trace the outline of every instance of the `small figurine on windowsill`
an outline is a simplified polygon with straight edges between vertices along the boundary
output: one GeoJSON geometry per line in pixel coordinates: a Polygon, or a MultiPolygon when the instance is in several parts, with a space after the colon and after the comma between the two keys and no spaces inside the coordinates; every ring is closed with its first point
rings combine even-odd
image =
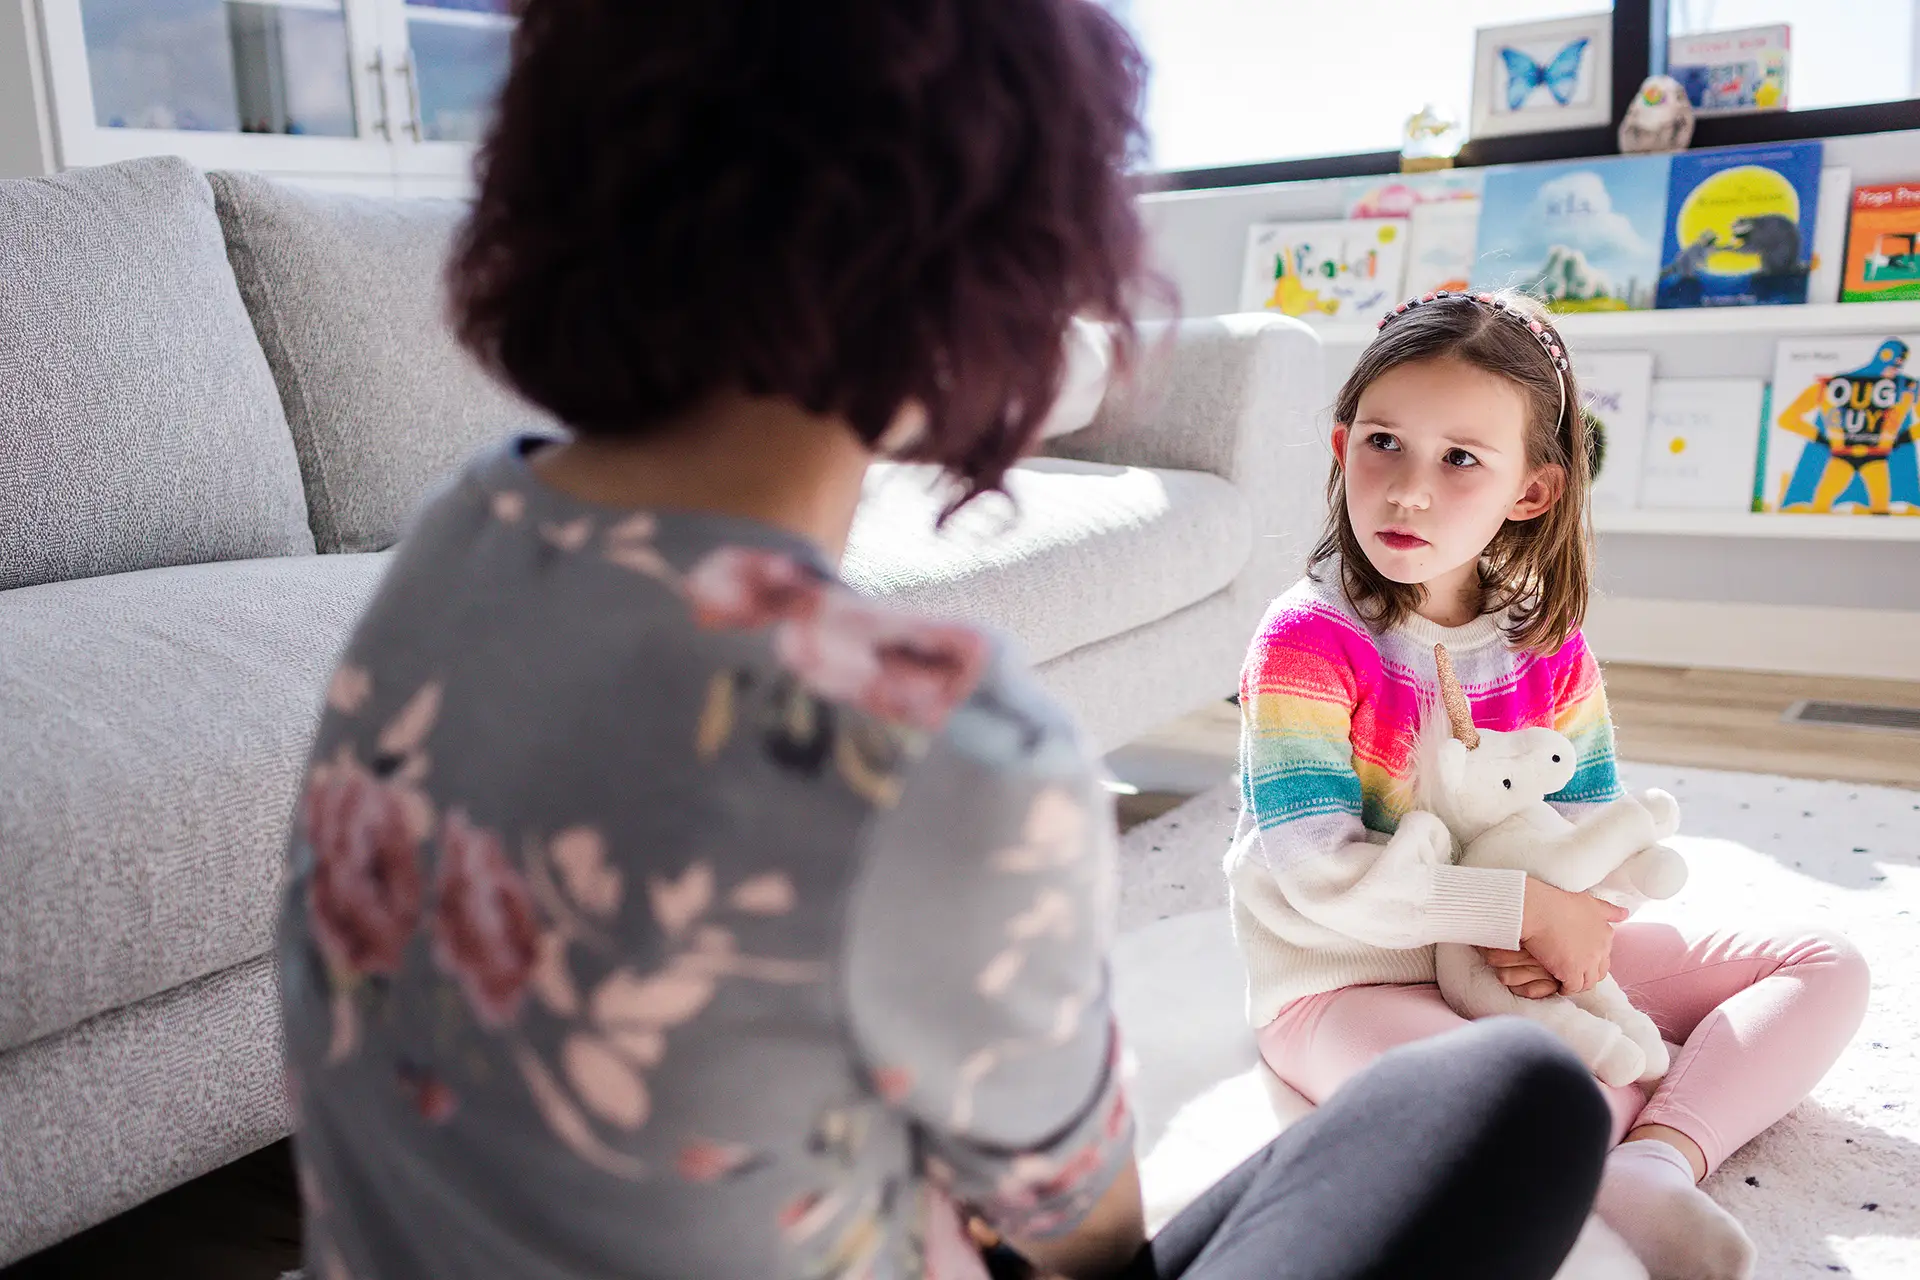
{"type": "Polygon", "coordinates": [[[1451,168],[1464,140],[1464,131],[1459,121],[1441,114],[1431,102],[1404,123],[1401,172],[1420,172],[1451,168]]]}
{"type": "Polygon", "coordinates": [[[1678,151],[1686,148],[1691,140],[1694,126],[1694,109],[1683,87],[1674,79],[1665,75],[1648,76],[1634,97],[1619,127],[1618,136],[1620,150],[1624,153],[1652,153],[1678,151]]]}

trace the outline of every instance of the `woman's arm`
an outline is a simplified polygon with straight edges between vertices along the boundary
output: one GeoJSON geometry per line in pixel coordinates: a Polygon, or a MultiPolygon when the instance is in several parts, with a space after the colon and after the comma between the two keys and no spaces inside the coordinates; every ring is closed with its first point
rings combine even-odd
{"type": "Polygon", "coordinates": [[[1013,1245],[1041,1275],[1058,1275],[1073,1280],[1107,1280],[1121,1276],[1146,1241],[1144,1210],[1137,1164],[1130,1156],[1109,1188],[1085,1219],[1067,1235],[1051,1240],[1014,1240],[1013,1245]]]}
{"type": "Polygon", "coordinates": [[[848,909],[843,977],[850,1036],[876,1091],[913,1122],[929,1178],[1023,1249],[1079,1280],[1136,1251],[1144,1239],[1132,1162],[1133,1122],[1120,1088],[1118,1038],[1108,997],[1107,961],[1116,903],[1115,830],[1111,806],[1069,724],[1023,689],[1011,693],[1003,686],[963,708],[908,777],[897,805],[874,815],[865,834],[862,870],[848,909]]]}

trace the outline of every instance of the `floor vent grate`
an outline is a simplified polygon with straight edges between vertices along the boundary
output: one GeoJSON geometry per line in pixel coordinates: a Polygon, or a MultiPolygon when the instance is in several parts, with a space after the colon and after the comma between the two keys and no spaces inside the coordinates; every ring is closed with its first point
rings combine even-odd
{"type": "Polygon", "coordinates": [[[1783,718],[1786,722],[1826,727],[1837,727],[1920,734],[1920,708],[1814,700],[1802,700],[1788,708],[1783,718]]]}

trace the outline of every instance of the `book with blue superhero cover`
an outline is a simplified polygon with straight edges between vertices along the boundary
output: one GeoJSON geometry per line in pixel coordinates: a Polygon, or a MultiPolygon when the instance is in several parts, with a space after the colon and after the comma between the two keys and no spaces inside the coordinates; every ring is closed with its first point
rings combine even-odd
{"type": "Polygon", "coordinates": [[[1916,436],[1920,434],[1920,381],[1906,368],[1920,334],[1887,336],[1831,337],[1782,340],[1778,346],[1762,447],[1760,506],[1765,511],[1819,514],[1920,515],[1920,466],[1916,460],[1916,436]]]}
{"type": "Polygon", "coordinates": [[[1669,197],[1661,250],[1657,305],[1661,308],[1805,303],[1818,220],[1823,143],[1812,141],[1678,154],[1672,158],[1669,197]]]}
{"type": "Polygon", "coordinates": [[[1601,157],[1587,161],[1496,167],[1487,173],[1473,266],[1472,289],[1512,287],[1532,294],[1556,312],[1645,310],[1653,307],[1671,156],[1601,157]]]}

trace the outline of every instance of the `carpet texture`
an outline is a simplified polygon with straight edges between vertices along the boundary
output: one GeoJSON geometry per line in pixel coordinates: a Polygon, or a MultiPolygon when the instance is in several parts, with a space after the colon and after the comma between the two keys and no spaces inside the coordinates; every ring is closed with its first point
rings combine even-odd
{"type": "MultiPolygon", "coordinates": [[[[1706,1187],[1744,1225],[1759,1246],[1763,1280],[1841,1275],[1897,1280],[1920,1276],[1920,863],[1920,792],[1668,767],[1622,765],[1628,787],[1669,789],[1682,802],[1683,834],[1675,842],[1689,860],[1693,877],[1679,899],[1647,909],[1643,918],[1700,917],[1718,920],[1822,923],[1839,928],[1860,945],[1873,969],[1873,994],[1866,1022],[1854,1043],[1808,1102],[1734,1156],[1706,1187]]],[[[1231,784],[1214,789],[1123,837],[1123,934],[1116,959],[1116,997],[1135,1076],[1150,1216],[1159,1222],[1305,1110],[1305,1104],[1260,1067],[1241,1013],[1240,969],[1227,930],[1220,865],[1238,808],[1231,784]]]]}

